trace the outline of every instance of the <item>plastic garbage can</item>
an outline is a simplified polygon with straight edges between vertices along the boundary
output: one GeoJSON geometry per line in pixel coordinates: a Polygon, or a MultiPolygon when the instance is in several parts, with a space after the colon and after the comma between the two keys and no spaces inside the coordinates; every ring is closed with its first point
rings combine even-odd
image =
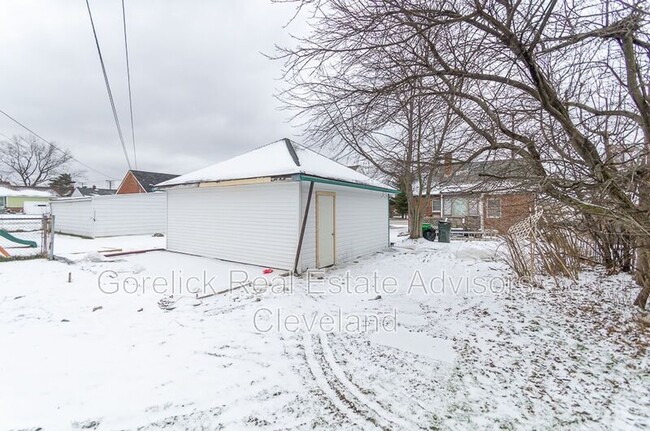
{"type": "Polygon", "coordinates": [[[438,221],[438,242],[450,243],[451,227],[451,222],[443,221],[438,221]]]}

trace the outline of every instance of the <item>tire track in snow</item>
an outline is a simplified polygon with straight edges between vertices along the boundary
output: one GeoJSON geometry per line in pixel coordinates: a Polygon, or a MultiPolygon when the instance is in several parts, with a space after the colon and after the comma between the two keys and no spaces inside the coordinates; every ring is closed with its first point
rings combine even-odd
{"type": "Polygon", "coordinates": [[[326,363],[331,370],[333,375],[347,391],[350,394],[361,404],[380,418],[389,425],[389,429],[396,429],[393,427],[397,426],[397,429],[420,429],[416,425],[400,417],[394,415],[381,406],[380,404],[370,399],[361,392],[360,388],[350,381],[336,361],[328,342],[326,333],[320,333],[320,341],[323,352],[323,356],[326,363]]]}
{"type": "MultiPolygon", "coordinates": [[[[317,384],[326,396],[340,412],[347,416],[349,420],[362,428],[367,429],[369,425],[373,428],[389,431],[397,429],[422,429],[414,424],[391,414],[377,403],[368,399],[355,384],[348,380],[343,371],[336,362],[327,340],[326,334],[322,333],[316,337],[322,353],[319,359],[314,348],[314,344],[311,332],[305,331],[303,335],[305,355],[308,365],[317,384]],[[328,381],[327,374],[332,376],[328,381]]],[[[309,297],[314,301],[314,297],[309,297]]]]}
{"type": "Polygon", "coordinates": [[[390,428],[386,428],[378,425],[375,419],[365,414],[351,401],[347,398],[345,394],[333,388],[329,382],[322,367],[319,363],[315,350],[311,334],[306,331],[303,336],[305,352],[308,365],[315,380],[318,386],[333,405],[353,423],[363,429],[369,429],[369,425],[373,429],[378,429],[390,430],[390,428]]]}
{"type": "Polygon", "coordinates": [[[319,387],[331,402],[354,423],[366,429],[370,426],[374,429],[390,430],[399,429],[420,429],[416,425],[392,414],[386,410],[378,403],[365,396],[357,386],[347,379],[344,372],[336,362],[332,351],[327,340],[327,336],[321,333],[316,339],[321,351],[321,355],[317,354],[311,333],[304,332],[304,345],[307,361],[311,371],[319,387]]]}

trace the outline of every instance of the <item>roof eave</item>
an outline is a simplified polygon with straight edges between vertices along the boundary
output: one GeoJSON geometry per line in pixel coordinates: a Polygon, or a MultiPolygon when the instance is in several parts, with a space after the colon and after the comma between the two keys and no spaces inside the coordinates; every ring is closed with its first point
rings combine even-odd
{"type": "Polygon", "coordinates": [[[399,193],[399,190],[386,187],[382,187],[365,184],[351,182],[332,178],[328,178],[298,173],[286,173],[288,174],[260,177],[235,179],[231,179],[218,181],[196,181],[177,184],[161,185],[155,187],[159,189],[184,188],[219,186],[240,185],[266,183],[272,182],[277,179],[282,178],[298,181],[316,182],[326,184],[336,185],[394,194],[399,193]]]}
{"type": "Polygon", "coordinates": [[[392,188],[375,186],[367,184],[356,183],[347,181],[329,178],[320,177],[311,175],[301,174],[300,181],[313,182],[355,188],[387,193],[392,194],[396,194],[400,191],[392,188]]]}
{"type": "Polygon", "coordinates": [[[220,180],[202,180],[187,182],[176,184],[162,185],[164,184],[156,185],[156,189],[184,188],[201,187],[209,187],[247,185],[254,184],[269,183],[280,179],[293,180],[293,174],[281,174],[283,175],[266,176],[245,178],[241,178],[220,180]]]}

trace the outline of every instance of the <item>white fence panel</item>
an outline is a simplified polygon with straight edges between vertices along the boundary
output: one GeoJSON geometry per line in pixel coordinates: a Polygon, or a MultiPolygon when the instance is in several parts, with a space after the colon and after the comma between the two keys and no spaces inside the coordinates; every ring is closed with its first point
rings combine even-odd
{"type": "Polygon", "coordinates": [[[55,221],[55,228],[56,232],[85,236],[93,238],[100,237],[162,233],[167,233],[167,197],[165,192],[157,193],[135,194],[104,196],[94,196],[89,198],[56,200],[52,202],[52,214],[56,216],[55,221]]]}

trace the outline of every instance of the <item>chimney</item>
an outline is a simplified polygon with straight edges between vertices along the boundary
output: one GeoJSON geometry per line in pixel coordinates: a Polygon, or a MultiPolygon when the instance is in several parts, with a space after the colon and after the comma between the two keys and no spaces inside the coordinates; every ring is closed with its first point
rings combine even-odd
{"type": "Polygon", "coordinates": [[[92,188],[94,192],[96,189],[96,185],[93,185],[92,188]]]}
{"type": "Polygon", "coordinates": [[[444,158],[444,172],[445,176],[451,176],[452,172],[452,152],[446,152],[444,158]]]}

